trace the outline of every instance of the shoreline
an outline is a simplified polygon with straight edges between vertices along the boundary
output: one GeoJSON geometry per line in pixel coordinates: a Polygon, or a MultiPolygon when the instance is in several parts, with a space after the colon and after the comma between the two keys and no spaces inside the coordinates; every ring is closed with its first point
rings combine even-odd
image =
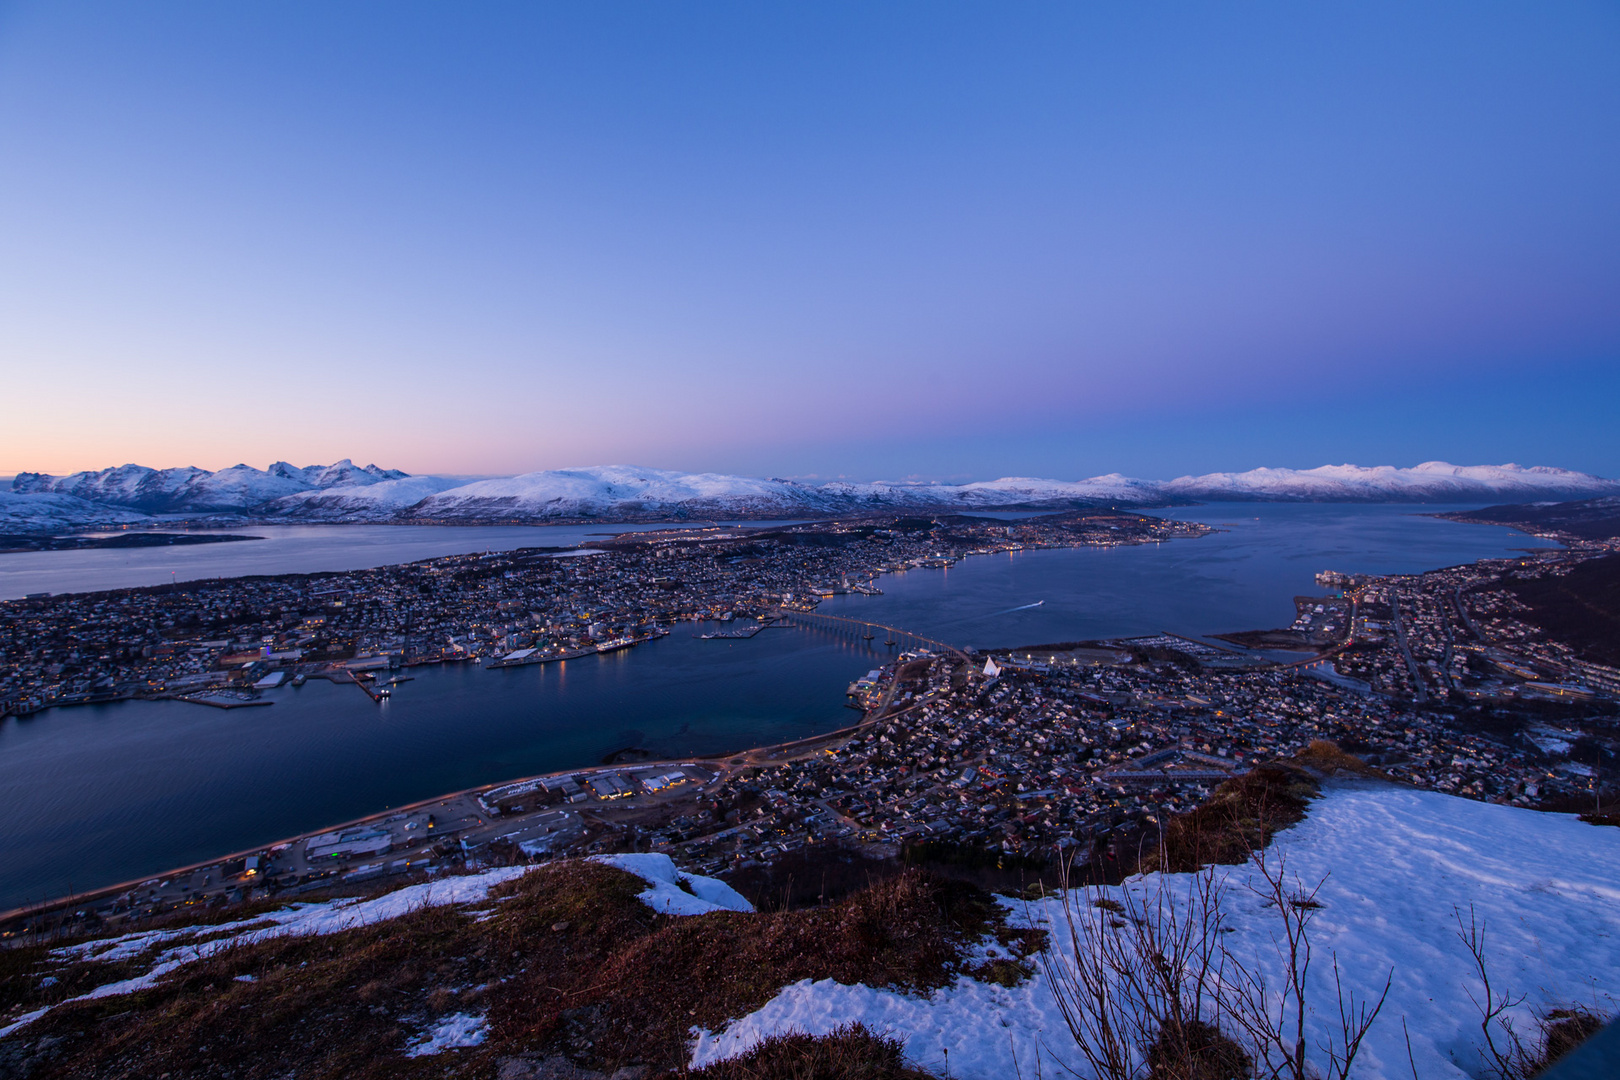
{"type": "MultiPolygon", "coordinates": [[[[624,768],[629,762],[613,765],[597,764],[484,783],[454,791],[438,793],[401,806],[386,807],[337,824],[307,830],[295,836],[273,840],[205,860],[51,900],[28,903],[0,913],[0,920],[8,920],[44,914],[83,904],[123,891],[153,878],[172,877],[264,850],[268,847],[305,840],[320,833],[368,824],[391,815],[439,802],[516,784],[565,775],[588,776],[624,768]]],[[[860,722],[820,734],[726,752],[685,758],[718,765],[723,773],[733,767],[719,764],[725,759],[741,756],[752,761],[780,759],[795,748],[845,739],[887,713],[887,702],[862,716],[860,722]]],[[[1294,668],[1320,663],[1343,650],[1349,642],[1342,642],[1334,649],[1280,667],[1294,668]]],[[[651,759],[633,764],[637,769],[675,764],[677,759],[651,759]]],[[[1160,545],[1166,542],[1163,538],[1119,541],[1120,546],[1160,545]]],[[[875,581],[888,574],[901,573],[913,567],[884,567],[867,580],[875,581]]],[[[1116,545],[1077,544],[1037,545],[1063,549],[1116,545]]],[[[960,558],[996,551],[962,551],[960,558]]],[[[428,663],[447,663],[445,657],[428,663]]],[[[1219,531],[1204,525],[1206,532],[1219,531]]],[[[1181,522],[1192,527],[1201,523],[1181,522]]]]}
{"type": "Polygon", "coordinates": [[[569,768],[482,784],[375,811],[360,817],[311,829],[292,836],[279,838],[203,860],[64,897],[0,911],[0,925],[93,902],[139,886],[155,879],[173,878],[283,845],[293,845],[324,834],[376,823],[394,815],[405,814],[443,802],[508,787],[564,776],[581,777],[633,769],[648,769],[698,762],[715,768],[718,779],[733,770],[754,767],[754,762],[784,760],[784,752],[809,750],[817,744],[846,739],[882,717],[894,715],[886,712],[888,701],[863,715],[856,724],[788,741],[711,754],[569,768]],[[723,759],[743,758],[743,764],[733,764],[723,759]]]}

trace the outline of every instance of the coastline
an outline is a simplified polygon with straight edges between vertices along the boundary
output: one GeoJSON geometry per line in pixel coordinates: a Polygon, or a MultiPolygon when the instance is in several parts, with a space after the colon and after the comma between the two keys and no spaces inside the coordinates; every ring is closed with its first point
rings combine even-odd
{"type": "MultiPolygon", "coordinates": [[[[915,703],[892,714],[886,712],[887,700],[865,714],[859,722],[833,731],[792,740],[714,754],[578,767],[507,779],[435,795],[415,802],[389,807],[350,820],[327,825],[182,866],[51,900],[0,911],[0,926],[102,900],[137,887],[155,879],[169,879],[251,856],[285,845],[295,845],[320,835],[379,823],[390,817],[418,811],[455,799],[473,797],[499,789],[564,777],[583,777],[622,772],[629,768],[652,769],[700,762],[716,771],[716,781],[734,771],[754,767],[757,763],[785,761],[847,739],[876,721],[916,707],[915,703]],[[741,759],[741,764],[721,759],[741,759]]],[[[11,933],[0,929],[0,941],[11,933]]]]}

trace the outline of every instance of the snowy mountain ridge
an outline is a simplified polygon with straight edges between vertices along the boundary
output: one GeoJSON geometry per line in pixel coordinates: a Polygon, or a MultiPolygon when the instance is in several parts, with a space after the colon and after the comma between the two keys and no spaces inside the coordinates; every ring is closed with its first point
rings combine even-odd
{"type": "Polygon", "coordinates": [[[1432,460],[1410,468],[1331,465],[1308,470],[1261,468],[1239,473],[1216,473],[1176,479],[1161,485],[1163,492],[1205,499],[1364,501],[1427,501],[1489,499],[1533,499],[1549,497],[1588,497],[1620,492],[1620,482],[1577,472],[1543,466],[1524,467],[1515,464],[1462,466],[1432,460]]]}
{"type": "Polygon", "coordinates": [[[214,472],[192,467],[159,470],[132,464],[56,477],[41,473],[20,473],[13,479],[12,491],[19,495],[42,494],[66,495],[88,502],[109,505],[149,514],[243,512],[277,499],[307,491],[368,485],[406,477],[405,473],[372,465],[361,467],[346,459],[329,466],[296,467],[279,461],[262,471],[243,464],[214,472]]]}
{"type": "Polygon", "coordinates": [[[1620,496],[1620,481],[1558,468],[1510,464],[1462,466],[1430,461],[1414,467],[1331,465],[1305,470],[1265,468],[1152,481],[1112,473],[1076,481],[1015,477],[961,484],[902,482],[806,482],[613,465],[538,471],[510,477],[469,481],[443,476],[416,476],[344,460],[329,466],[296,467],[281,461],[262,471],[243,464],[215,472],[190,467],[160,470],[131,465],[61,477],[22,472],[0,505],[0,524],[14,532],[140,521],[143,515],[246,516],[268,520],[346,522],[532,522],[792,517],[904,510],[935,512],[1004,509],[1079,509],[1107,506],[1140,507],[1205,500],[1375,502],[1521,502],[1620,496]]]}

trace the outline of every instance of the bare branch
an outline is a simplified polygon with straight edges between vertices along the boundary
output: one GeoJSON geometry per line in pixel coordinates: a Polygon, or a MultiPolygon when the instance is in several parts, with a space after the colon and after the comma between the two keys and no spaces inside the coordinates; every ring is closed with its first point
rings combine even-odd
{"type": "Polygon", "coordinates": [[[1483,1000],[1476,996],[1471,987],[1466,991],[1480,1014],[1485,1053],[1490,1057],[1489,1067],[1503,1080],[1524,1080],[1536,1071],[1536,1057],[1524,1044],[1507,1013],[1525,1000],[1524,995],[1513,999],[1506,991],[1498,995],[1492,986],[1485,958],[1487,950],[1486,926],[1470,903],[1468,922],[1464,924],[1460,909],[1454,908],[1454,916],[1458,925],[1457,935],[1471,955],[1483,988],[1483,1000]],[[1492,1028],[1499,1029],[1505,1044],[1499,1047],[1492,1028]]]}

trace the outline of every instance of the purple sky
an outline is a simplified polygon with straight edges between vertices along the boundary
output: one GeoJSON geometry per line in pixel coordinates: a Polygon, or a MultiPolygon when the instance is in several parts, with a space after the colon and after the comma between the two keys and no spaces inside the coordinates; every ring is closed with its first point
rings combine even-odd
{"type": "Polygon", "coordinates": [[[415,472],[497,473],[608,462],[804,477],[1164,476],[1263,465],[1516,461],[1620,474],[1620,8],[1610,4],[1117,5],[211,4],[0,4],[0,469],[62,472],[133,461],[158,466],[362,459],[415,472]]]}

